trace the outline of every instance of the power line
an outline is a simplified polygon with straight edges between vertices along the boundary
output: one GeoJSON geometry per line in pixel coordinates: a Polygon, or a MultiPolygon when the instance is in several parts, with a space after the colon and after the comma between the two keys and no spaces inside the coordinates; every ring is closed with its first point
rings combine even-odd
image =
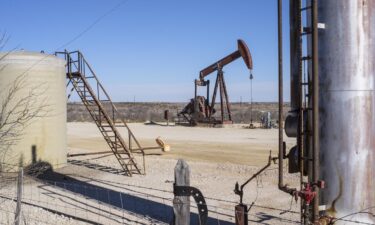
{"type": "Polygon", "coordinates": [[[123,5],[129,1],[130,0],[122,0],[117,4],[115,5],[109,10],[96,19],[96,20],[83,30],[70,40],[65,43],[56,49],[55,51],[57,51],[60,49],[64,48],[72,43],[81,37],[86,33],[89,31],[97,24],[106,17],[115,11],[123,5]]]}
{"type": "MultiPolygon", "coordinates": [[[[63,44],[59,47],[56,48],[53,52],[59,51],[61,49],[66,47],[71,44],[93,28],[93,27],[106,17],[116,10],[129,1],[130,0],[121,0],[118,4],[114,5],[111,9],[107,11],[99,17],[92,23],[84,29],[71,39],[63,44]]],[[[27,69],[22,73],[18,76],[22,76],[24,75],[37,65],[51,55],[46,54],[46,56],[42,58],[38,61],[33,64],[27,69]]]]}

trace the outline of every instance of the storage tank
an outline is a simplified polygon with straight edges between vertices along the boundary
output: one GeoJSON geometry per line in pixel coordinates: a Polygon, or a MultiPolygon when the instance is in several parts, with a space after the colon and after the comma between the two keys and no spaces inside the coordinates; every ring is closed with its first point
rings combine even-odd
{"type": "Polygon", "coordinates": [[[319,34],[318,42],[319,60],[320,98],[319,112],[320,116],[320,178],[326,181],[326,188],[321,190],[321,203],[326,206],[326,211],[329,215],[344,219],[334,224],[358,224],[354,221],[366,222],[374,225],[375,201],[375,98],[374,92],[375,82],[375,0],[318,0],[319,34]]]}
{"type": "Polygon", "coordinates": [[[0,137],[0,158],[2,166],[2,170],[14,169],[20,166],[26,166],[36,162],[46,162],[52,165],[53,168],[58,168],[64,166],[67,160],[67,139],[66,116],[66,86],[65,61],[54,56],[40,53],[21,51],[8,53],[0,53],[0,106],[3,111],[1,120],[4,124],[5,116],[10,115],[7,121],[11,123],[0,129],[1,134],[10,130],[2,140],[0,137]]]}

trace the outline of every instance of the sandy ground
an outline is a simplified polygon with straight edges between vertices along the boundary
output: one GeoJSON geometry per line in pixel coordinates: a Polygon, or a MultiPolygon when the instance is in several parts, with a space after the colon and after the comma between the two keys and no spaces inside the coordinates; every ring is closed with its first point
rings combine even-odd
{"type": "MultiPolygon", "coordinates": [[[[158,187],[172,192],[173,170],[178,158],[185,159],[190,165],[192,174],[191,185],[199,188],[204,195],[212,199],[221,199],[222,201],[208,200],[215,207],[223,207],[226,214],[234,216],[234,205],[238,202],[239,197],[233,193],[234,186],[236,182],[242,183],[267,163],[270,150],[276,157],[278,146],[278,129],[246,129],[241,125],[225,128],[211,128],[172,126],[146,125],[137,123],[128,124],[143,146],[154,146],[156,137],[160,137],[171,146],[171,151],[163,153],[157,149],[150,152],[162,155],[156,156],[150,156],[146,157],[147,169],[147,175],[129,179],[130,182],[139,182],[148,187],[158,187]]],[[[253,202],[260,207],[254,206],[250,212],[250,219],[253,223],[266,224],[284,224],[297,222],[299,218],[299,214],[287,213],[282,211],[290,209],[298,211],[297,203],[291,201],[291,197],[277,190],[277,165],[272,165],[265,173],[246,187],[244,201],[249,204],[253,202]]],[[[94,124],[90,123],[68,123],[69,152],[73,153],[83,151],[88,152],[109,149],[94,124]]],[[[90,156],[86,157],[78,157],[78,160],[88,159],[93,162],[103,165],[103,163],[112,165],[116,164],[112,156],[96,159],[99,156],[90,156]]],[[[296,176],[286,175],[286,181],[292,185],[297,185],[298,180],[296,176]]],[[[284,137],[288,148],[295,144],[293,139],[284,137]]],[[[233,222],[233,217],[221,216],[223,220],[233,222]]]]}
{"type": "MultiPolygon", "coordinates": [[[[63,168],[48,172],[41,176],[28,176],[24,189],[24,201],[39,206],[37,207],[25,206],[25,212],[34,223],[30,224],[169,224],[173,215],[172,201],[173,193],[174,168],[179,158],[185,159],[191,168],[191,185],[200,189],[205,197],[209,211],[207,224],[234,225],[234,208],[240,199],[233,191],[236,182],[242,183],[266,164],[270,149],[275,157],[277,153],[277,130],[245,129],[240,126],[229,128],[196,128],[176,126],[169,127],[156,125],[130,124],[132,130],[143,146],[155,146],[154,139],[159,136],[171,147],[171,152],[162,153],[158,150],[153,150],[154,155],[146,156],[146,175],[135,175],[131,177],[121,175],[120,166],[113,155],[100,156],[96,155],[69,158],[69,163],[63,168]],[[61,213],[56,217],[56,211],[61,213]]],[[[249,224],[299,224],[299,203],[294,202],[290,196],[277,190],[277,165],[273,165],[244,189],[244,203],[252,206],[249,211],[249,224]]],[[[76,153],[109,150],[95,125],[91,123],[68,123],[68,153],[76,153]]],[[[14,196],[15,188],[14,184],[0,190],[0,196],[14,196]]],[[[298,185],[298,177],[286,174],[285,179],[292,187],[298,185]]],[[[192,224],[197,224],[197,210],[192,200],[192,224]]],[[[7,205],[3,204],[0,208],[15,210],[15,202],[8,201],[7,205]]],[[[12,220],[14,214],[7,214],[6,220],[0,218],[0,224],[12,220]]],[[[285,139],[290,148],[293,144],[293,139],[285,139]]]]}
{"type": "MultiPolygon", "coordinates": [[[[194,127],[172,126],[146,125],[138,123],[130,123],[129,125],[137,138],[143,147],[150,146],[156,146],[155,138],[160,136],[165,142],[171,146],[172,151],[163,154],[161,158],[177,159],[182,158],[187,160],[200,161],[206,161],[218,163],[230,163],[257,166],[261,166],[265,164],[268,158],[270,149],[276,157],[278,149],[278,129],[245,129],[243,125],[238,125],[231,128],[208,128],[194,127]]],[[[68,136],[69,148],[75,151],[78,149],[84,149],[92,151],[97,151],[109,149],[95,125],[91,123],[68,123],[68,136]]],[[[291,147],[295,144],[294,140],[285,136],[284,139],[287,143],[287,147],[291,147]]],[[[160,151],[150,151],[153,153],[160,153],[160,151]]]]}

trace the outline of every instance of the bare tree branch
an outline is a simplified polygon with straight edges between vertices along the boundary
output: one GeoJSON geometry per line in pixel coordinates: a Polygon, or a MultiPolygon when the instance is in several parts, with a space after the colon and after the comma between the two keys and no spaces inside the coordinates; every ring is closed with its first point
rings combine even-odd
{"type": "MultiPolygon", "coordinates": [[[[43,97],[43,92],[47,90],[47,87],[43,88],[43,84],[39,84],[36,86],[31,86],[30,82],[27,82],[28,73],[23,73],[17,77],[4,88],[0,91],[0,95],[3,99],[0,103],[0,165],[1,163],[0,171],[4,171],[5,165],[6,165],[5,161],[13,161],[19,157],[16,153],[11,151],[13,146],[17,144],[21,140],[26,128],[31,124],[32,124],[34,119],[48,116],[48,112],[47,97],[43,97]]],[[[5,32],[4,34],[0,36],[0,50],[4,48],[4,46],[9,39],[5,32]]],[[[12,53],[10,52],[0,56],[0,62],[12,53]]],[[[6,66],[7,65],[0,67],[0,71],[3,72],[6,66]]]]}

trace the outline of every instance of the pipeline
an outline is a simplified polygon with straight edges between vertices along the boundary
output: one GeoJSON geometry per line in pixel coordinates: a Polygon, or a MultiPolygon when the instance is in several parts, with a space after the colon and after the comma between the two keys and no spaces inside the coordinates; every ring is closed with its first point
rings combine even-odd
{"type": "Polygon", "coordinates": [[[285,156],[283,136],[283,58],[282,29],[282,0],[278,0],[278,78],[279,112],[279,116],[278,120],[279,124],[279,135],[278,133],[279,139],[279,144],[278,148],[279,152],[278,153],[279,165],[278,186],[280,190],[294,196],[296,189],[287,187],[287,185],[284,185],[283,176],[283,160],[285,156]]]}
{"type": "MultiPolygon", "coordinates": [[[[312,72],[313,80],[312,78],[313,93],[313,97],[312,101],[313,105],[313,150],[313,171],[312,177],[313,183],[317,183],[319,179],[319,166],[320,162],[319,157],[320,152],[319,151],[320,147],[319,138],[319,75],[318,70],[319,66],[318,55],[318,31],[317,27],[318,21],[318,15],[317,0],[312,0],[312,72]]],[[[313,190],[316,194],[316,195],[313,201],[313,219],[314,221],[318,220],[319,214],[319,188],[315,186],[313,190]]]]}

